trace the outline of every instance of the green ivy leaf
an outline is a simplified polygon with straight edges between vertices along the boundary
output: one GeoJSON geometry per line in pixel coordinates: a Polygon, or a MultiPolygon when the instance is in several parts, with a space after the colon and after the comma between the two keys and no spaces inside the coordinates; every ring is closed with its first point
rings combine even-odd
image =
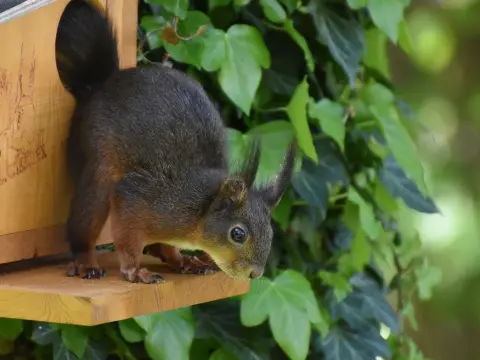
{"type": "Polygon", "coordinates": [[[308,352],[311,333],[311,328],[308,315],[295,307],[288,305],[284,307],[280,304],[276,309],[277,311],[272,312],[269,319],[273,335],[276,341],[288,356],[291,360],[301,360],[306,359],[308,352]]]}
{"type": "Polygon", "coordinates": [[[269,297],[272,284],[271,280],[265,277],[257,280],[251,281],[249,293],[246,294],[242,299],[240,310],[240,316],[242,324],[249,327],[260,325],[262,323],[267,319],[269,312],[269,297]]]}
{"type": "Polygon", "coordinates": [[[358,271],[363,270],[364,266],[367,265],[370,259],[370,255],[372,254],[372,248],[366,237],[364,232],[357,229],[353,238],[352,244],[350,249],[350,253],[352,257],[352,262],[353,268],[358,271]]]}
{"type": "Polygon", "coordinates": [[[365,86],[361,91],[360,97],[364,99],[367,104],[372,105],[391,105],[395,102],[395,97],[391,90],[383,85],[378,83],[372,82],[365,86]]]}
{"type": "Polygon", "coordinates": [[[417,331],[418,329],[418,323],[416,319],[415,313],[415,309],[412,303],[410,302],[404,306],[404,307],[402,311],[403,316],[404,316],[408,319],[411,326],[414,331],[417,331]]]}
{"type": "Polygon", "coordinates": [[[120,332],[123,338],[128,342],[133,343],[140,342],[144,340],[146,334],[144,330],[137,324],[134,319],[128,319],[118,322],[120,332]]]}
{"type": "Polygon", "coordinates": [[[307,66],[310,72],[313,72],[315,68],[315,63],[313,55],[310,50],[307,42],[305,38],[295,29],[293,21],[289,19],[287,19],[284,24],[284,29],[292,38],[303,51],[304,53],[307,66]]]}
{"type": "Polygon", "coordinates": [[[0,318],[0,337],[5,340],[14,341],[23,331],[23,320],[17,319],[4,318],[0,318]]]}
{"type": "Polygon", "coordinates": [[[227,350],[223,348],[218,348],[220,349],[215,350],[210,357],[209,360],[236,360],[238,359],[227,350]]]}
{"type": "Polygon", "coordinates": [[[307,356],[310,336],[310,321],[322,328],[328,326],[322,316],[317,302],[309,281],[300,273],[293,270],[286,270],[272,281],[265,279],[256,280],[251,282],[252,286],[250,292],[243,297],[241,305],[241,321],[246,326],[256,326],[264,322],[268,316],[273,335],[280,346],[291,359],[303,359],[307,356]],[[297,331],[295,336],[291,333],[297,331]]]}
{"type": "Polygon", "coordinates": [[[31,339],[35,342],[40,345],[45,345],[53,343],[58,335],[58,329],[53,327],[48,323],[39,322],[35,322],[33,325],[33,330],[31,339]]]}
{"type": "Polygon", "coordinates": [[[319,121],[320,126],[324,132],[335,140],[343,151],[344,149],[345,132],[344,115],[345,111],[341,105],[325,98],[316,103],[310,102],[309,111],[309,116],[319,121]]]}
{"type": "Polygon", "coordinates": [[[229,5],[231,2],[231,0],[209,0],[209,9],[210,11],[217,7],[221,7],[229,5]]]}
{"type": "Polygon", "coordinates": [[[381,337],[379,331],[373,328],[365,331],[354,331],[347,329],[338,327],[330,331],[328,335],[323,342],[322,346],[324,350],[325,360],[371,360],[380,357],[384,359],[391,359],[390,349],[387,342],[381,337]]]}
{"type": "Polygon", "coordinates": [[[341,274],[336,272],[329,272],[321,270],[318,274],[321,279],[327,284],[333,288],[334,294],[336,298],[339,302],[343,300],[352,290],[352,286],[349,282],[348,278],[341,274]]]}
{"type": "Polygon", "coordinates": [[[285,11],[278,1],[276,0],[260,0],[260,4],[262,7],[264,12],[267,19],[273,22],[274,23],[283,23],[286,19],[287,16],[285,11]]]}
{"type": "Polygon", "coordinates": [[[365,48],[365,36],[363,28],[352,15],[347,19],[342,17],[331,11],[322,7],[321,2],[315,1],[311,1],[308,6],[316,26],[318,37],[326,43],[333,57],[336,61],[343,69],[348,77],[349,81],[350,87],[354,87],[355,81],[363,51],[365,48]]]}
{"type": "Polygon", "coordinates": [[[155,4],[159,5],[163,7],[169,12],[177,16],[181,19],[185,19],[189,5],[189,0],[147,0],[147,2],[151,4],[155,4]]]}
{"type": "MultiPolygon", "coordinates": [[[[196,37],[189,40],[180,40],[179,44],[164,43],[164,47],[173,59],[179,62],[193,65],[200,69],[205,51],[204,38],[205,37],[202,36],[196,37]]],[[[199,27],[203,25],[211,25],[211,22],[207,15],[199,11],[189,11],[186,16],[185,20],[178,22],[178,32],[182,37],[196,33],[199,27]]],[[[211,46],[212,39],[208,39],[207,43],[211,46]]],[[[212,50],[210,46],[208,50],[212,50]]]]}
{"type": "Polygon", "coordinates": [[[339,158],[332,142],[328,139],[315,139],[315,145],[316,151],[319,157],[319,163],[315,164],[309,159],[304,159],[301,171],[293,174],[292,185],[296,192],[300,195],[302,199],[314,206],[319,208],[323,219],[325,217],[329,195],[328,185],[338,185],[336,184],[348,185],[349,181],[346,171],[342,162],[339,158]]]}
{"type": "Polygon", "coordinates": [[[105,360],[108,358],[109,352],[108,348],[101,342],[94,342],[90,340],[87,345],[84,358],[86,360],[105,360]]]}
{"type": "Polygon", "coordinates": [[[359,206],[360,216],[360,223],[365,233],[372,239],[376,239],[379,235],[380,230],[381,226],[380,222],[376,219],[372,205],[366,202],[354,188],[350,188],[348,192],[348,199],[354,203],[359,206]]]}
{"type": "Polygon", "coordinates": [[[229,158],[230,167],[232,172],[238,171],[237,167],[240,162],[244,159],[244,155],[246,151],[245,138],[244,134],[237,130],[236,129],[228,128],[227,131],[228,146],[229,158]]]}
{"type": "Polygon", "coordinates": [[[287,106],[287,113],[295,129],[299,146],[305,153],[309,157],[316,163],[318,163],[318,157],[314,145],[307,118],[307,106],[309,99],[308,88],[309,88],[306,76],[300,84],[299,84],[287,106]]]}
{"type": "Polygon", "coordinates": [[[286,231],[289,225],[291,212],[293,203],[291,192],[287,190],[277,206],[273,209],[272,213],[272,217],[281,227],[282,231],[286,231]]]}
{"type": "Polygon", "coordinates": [[[366,33],[366,46],[368,51],[364,52],[363,57],[363,61],[365,65],[379,72],[383,76],[388,79],[390,78],[390,72],[388,59],[387,52],[387,36],[382,32],[375,28],[370,28],[366,33]]]}
{"type": "Polygon", "coordinates": [[[132,354],[128,346],[121,337],[118,333],[113,327],[107,327],[109,326],[105,327],[104,326],[105,333],[108,338],[113,342],[116,348],[116,354],[123,360],[137,360],[132,354]]]}
{"type": "Polygon", "coordinates": [[[233,0],[235,6],[238,7],[242,7],[247,5],[252,1],[250,0],[233,0]]]}
{"type": "Polygon", "coordinates": [[[361,283],[355,285],[355,275],[350,281],[355,290],[349,294],[343,301],[338,301],[332,293],[327,293],[326,299],[329,311],[333,320],[337,320],[341,318],[347,322],[352,329],[359,331],[371,327],[372,323],[376,321],[384,323],[387,326],[394,332],[398,332],[399,328],[399,322],[398,317],[390,304],[385,298],[385,294],[378,289],[378,285],[372,284],[374,280],[365,280],[361,283]]]}
{"type": "Polygon", "coordinates": [[[226,54],[226,50],[225,33],[221,30],[210,28],[205,32],[203,37],[204,47],[201,58],[201,66],[206,70],[211,72],[220,69],[222,64],[225,60],[226,54]]]}
{"type": "Polygon", "coordinates": [[[280,292],[282,297],[285,298],[290,297],[291,299],[299,304],[303,304],[303,306],[313,323],[318,323],[323,321],[316,298],[311,287],[310,283],[301,273],[291,270],[285,270],[275,279],[274,284],[276,285],[275,289],[280,292]]]}
{"type": "Polygon", "coordinates": [[[370,109],[380,125],[385,136],[388,144],[395,158],[402,167],[415,181],[418,186],[425,192],[426,187],[423,175],[423,168],[418,156],[416,149],[416,146],[398,117],[398,114],[396,110],[393,106],[379,105],[374,105],[369,107],[370,109]]]}
{"type": "Polygon", "coordinates": [[[367,4],[372,20],[376,26],[386,33],[393,42],[397,44],[398,36],[399,23],[403,20],[403,12],[410,0],[367,0],[367,4]]]}
{"type": "Polygon", "coordinates": [[[301,171],[293,174],[292,181],[292,185],[295,190],[300,196],[304,200],[310,204],[320,209],[323,218],[325,217],[328,206],[329,193],[326,180],[323,176],[322,167],[316,165],[310,161],[304,161],[301,171]]]}
{"type": "Polygon", "coordinates": [[[239,305],[237,301],[228,299],[217,302],[208,304],[203,304],[194,308],[197,325],[197,330],[196,337],[203,338],[213,338],[223,345],[221,346],[239,359],[246,360],[267,360],[268,356],[268,343],[265,343],[259,329],[255,328],[245,328],[241,323],[239,316],[239,305]]]}
{"type": "Polygon", "coordinates": [[[66,347],[80,359],[84,356],[88,341],[88,335],[84,328],[79,326],[69,325],[62,325],[61,328],[62,340],[66,347]]]}
{"type": "Polygon", "coordinates": [[[286,8],[289,13],[292,13],[298,8],[299,2],[300,4],[299,0],[280,0],[280,1],[286,8]]]}
{"type": "Polygon", "coordinates": [[[362,95],[370,105],[369,108],[372,113],[379,124],[386,139],[387,143],[396,159],[409,176],[414,180],[421,190],[425,193],[426,189],[425,181],[423,175],[423,168],[416,150],[416,146],[399,118],[398,112],[395,107],[393,94],[385,87],[379,84],[370,84],[362,90],[362,95]]]}
{"type": "Polygon", "coordinates": [[[322,243],[321,238],[315,228],[315,220],[312,215],[307,213],[312,210],[307,208],[307,211],[296,211],[294,216],[289,225],[289,228],[295,233],[300,234],[300,239],[308,245],[311,254],[316,261],[320,261],[320,254],[322,247],[322,243]]]}
{"type": "Polygon", "coordinates": [[[194,335],[194,323],[190,308],[180,308],[180,309],[143,316],[134,319],[147,333],[145,340],[145,345],[147,352],[152,359],[157,360],[188,360],[190,347],[192,343],[194,335]]]}
{"type": "MultiPolygon", "coordinates": [[[[385,186],[382,184],[381,179],[377,178],[375,182],[373,195],[376,202],[383,211],[389,214],[395,213],[398,209],[398,205],[394,198],[390,194],[387,190],[385,186]]],[[[382,170],[379,171],[382,172],[382,170]]]]}
{"type": "Polygon", "coordinates": [[[241,24],[237,24],[230,27],[225,35],[226,47],[226,55],[225,60],[222,64],[219,75],[219,81],[223,90],[230,99],[247,115],[250,113],[251,106],[261,79],[261,68],[270,68],[270,54],[258,30],[251,26],[241,24]]]}
{"type": "Polygon", "coordinates": [[[366,4],[367,0],[347,0],[347,2],[350,8],[356,10],[357,10],[366,6],[366,4]]]}
{"type": "Polygon", "coordinates": [[[367,144],[369,148],[375,155],[381,159],[385,159],[390,153],[389,149],[384,142],[380,142],[376,136],[372,135],[365,137],[368,142],[367,144]]]}
{"type": "Polygon", "coordinates": [[[53,360],[77,360],[76,356],[73,352],[69,350],[67,346],[62,339],[62,337],[57,334],[57,335],[53,343],[53,360]]]}
{"type": "Polygon", "coordinates": [[[431,214],[439,212],[438,208],[430,197],[423,196],[414,182],[408,178],[405,173],[400,167],[398,163],[392,155],[389,155],[384,161],[383,166],[379,173],[379,177],[381,182],[391,196],[396,199],[401,198],[409,208],[419,211],[419,212],[431,214]]]}
{"type": "Polygon", "coordinates": [[[408,350],[408,354],[407,354],[399,360],[431,360],[424,357],[424,356],[421,351],[417,346],[414,341],[410,338],[406,338],[405,342],[407,346],[408,350]]]}
{"type": "Polygon", "coordinates": [[[339,268],[343,273],[348,274],[352,274],[357,271],[363,271],[364,267],[369,262],[372,250],[370,245],[364,233],[361,229],[357,229],[354,237],[351,244],[350,252],[342,255],[339,259],[339,268]]]}
{"type": "Polygon", "coordinates": [[[417,278],[418,284],[418,292],[420,300],[429,300],[432,296],[432,289],[441,282],[442,278],[442,274],[440,269],[436,267],[430,266],[428,260],[429,259],[425,258],[422,264],[419,268],[415,269],[415,274],[417,278]]]}
{"type": "Polygon", "coordinates": [[[243,138],[247,141],[253,136],[260,136],[261,146],[261,157],[256,179],[261,182],[266,181],[270,181],[279,171],[287,151],[288,145],[293,139],[295,137],[295,133],[291,123],[284,121],[272,121],[252,128],[243,138]]]}
{"type": "Polygon", "coordinates": [[[255,326],[260,324],[266,320],[266,314],[271,314],[275,307],[282,306],[296,306],[306,311],[313,323],[318,323],[322,321],[322,317],[312,289],[310,283],[302,274],[292,270],[284,270],[273,282],[267,279],[260,279],[251,282],[251,290],[243,297],[241,305],[241,317],[242,323],[246,326],[255,326]],[[254,304],[254,309],[251,308],[254,304]]]}
{"type": "Polygon", "coordinates": [[[401,244],[398,248],[398,254],[400,262],[403,268],[409,267],[414,260],[421,254],[422,248],[422,242],[417,233],[416,232],[414,236],[410,236],[403,238],[401,244]]]}

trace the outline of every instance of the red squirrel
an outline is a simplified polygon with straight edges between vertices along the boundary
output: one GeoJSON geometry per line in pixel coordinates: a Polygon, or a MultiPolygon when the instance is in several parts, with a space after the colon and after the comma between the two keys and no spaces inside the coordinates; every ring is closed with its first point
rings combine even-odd
{"type": "Polygon", "coordinates": [[[179,70],[156,64],[120,70],[116,38],[111,24],[102,10],[88,1],[73,0],[67,6],[59,24],[56,42],[56,59],[61,81],[76,100],[76,107],[72,116],[67,148],[68,168],[75,185],[67,227],[67,234],[73,258],[69,275],[91,279],[102,278],[105,274],[95,257],[96,241],[107,218],[111,214],[112,234],[124,278],[131,282],[154,283],[163,281],[162,276],[140,266],[145,245],[155,244],[151,250],[174,269],[200,273],[205,272],[212,262],[231,277],[244,279],[262,277],[272,242],[271,210],[278,204],[292,176],[296,147],[292,141],[277,178],[262,187],[253,186],[261,154],[259,140],[252,141],[248,147],[248,153],[238,173],[230,174],[227,149],[227,130],[218,112],[199,83],[179,70]],[[180,249],[201,250],[206,254],[199,258],[181,254],[180,249]]]}

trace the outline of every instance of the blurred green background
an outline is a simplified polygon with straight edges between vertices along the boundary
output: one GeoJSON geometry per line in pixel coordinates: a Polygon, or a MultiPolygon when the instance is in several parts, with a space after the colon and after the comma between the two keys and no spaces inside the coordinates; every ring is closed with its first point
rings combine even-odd
{"type": "Polygon", "coordinates": [[[412,334],[426,356],[434,360],[467,359],[480,359],[480,254],[480,180],[480,138],[479,134],[480,120],[480,49],[480,1],[476,0],[413,1],[407,16],[415,51],[414,62],[396,49],[391,49],[391,73],[399,95],[409,102],[417,112],[418,120],[426,129],[416,137],[420,152],[427,170],[427,178],[442,215],[415,215],[414,219],[404,217],[405,224],[414,221],[423,241],[424,249],[433,263],[442,269],[442,283],[436,287],[432,300],[419,304],[416,311],[421,330],[412,334]]]}

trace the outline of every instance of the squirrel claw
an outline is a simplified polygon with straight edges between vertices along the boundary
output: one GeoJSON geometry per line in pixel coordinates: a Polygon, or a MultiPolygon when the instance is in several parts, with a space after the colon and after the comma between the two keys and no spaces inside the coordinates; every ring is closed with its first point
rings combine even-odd
{"type": "Polygon", "coordinates": [[[165,282],[165,280],[161,275],[157,274],[152,274],[151,276],[150,283],[158,283],[165,282]]]}
{"type": "Polygon", "coordinates": [[[98,267],[85,267],[84,265],[80,264],[80,265],[73,262],[69,264],[67,272],[67,276],[71,277],[78,276],[82,278],[83,279],[99,279],[105,276],[106,276],[106,271],[98,267]],[[81,273],[80,269],[84,270],[81,273]]]}
{"type": "Polygon", "coordinates": [[[102,269],[98,268],[86,268],[85,270],[85,274],[81,277],[84,279],[99,279],[105,276],[107,272],[102,269]]]}
{"type": "Polygon", "coordinates": [[[135,269],[123,272],[126,280],[134,283],[155,284],[165,282],[165,280],[160,274],[152,272],[144,268],[135,269]]]}

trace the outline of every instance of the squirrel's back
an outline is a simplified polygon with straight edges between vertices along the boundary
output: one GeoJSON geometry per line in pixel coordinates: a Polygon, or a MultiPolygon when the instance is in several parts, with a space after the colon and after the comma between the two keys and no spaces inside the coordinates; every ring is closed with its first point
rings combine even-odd
{"type": "Polygon", "coordinates": [[[154,65],[121,71],[110,77],[99,92],[95,93],[84,111],[83,125],[89,134],[85,141],[94,149],[101,143],[114,144],[119,158],[130,166],[156,170],[166,170],[165,166],[173,166],[180,171],[193,167],[218,168],[226,167],[225,149],[226,141],[226,134],[223,123],[218,112],[201,86],[195,81],[179,71],[160,65],[154,65]]]}
{"type": "Polygon", "coordinates": [[[78,0],[73,0],[67,7],[60,22],[56,43],[57,49],[57,64],[62,82],[77,100],[77,107],[73,118],[69,142],[70,163],[83,167],[88,160],[113,159],[122,173],[141,169],[173,176],[175,172],[184,173],[186,169],[199,167],[208,168],[226,168],[226,133],[219,114],[198,82],[178,71],[161,65],[156,65],[120,70],[114,32],[106,16],[89,2],[78,0]]]}

